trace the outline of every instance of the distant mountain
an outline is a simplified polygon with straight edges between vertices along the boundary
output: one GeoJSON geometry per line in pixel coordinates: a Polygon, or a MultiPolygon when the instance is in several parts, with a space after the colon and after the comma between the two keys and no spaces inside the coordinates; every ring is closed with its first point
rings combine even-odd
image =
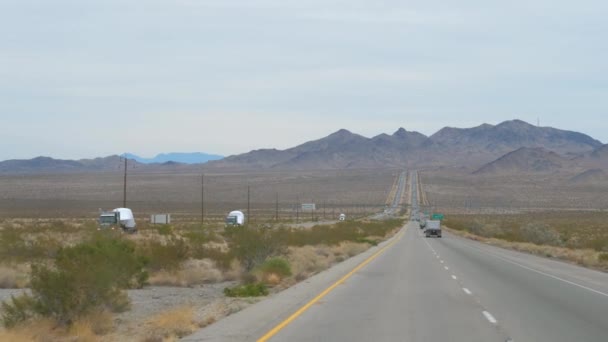
{"type": "Polygon", "coordinates": [[[79,162],[71,160],[65,160],[55,159],[48,157],[41,156],[27,160],[9,160],[0,162],[0,172],[7,173],[5,172],[25,173],[40,170],[44,170],[50,172],[61,172],[78,170],[84,168],[83,164],[79,162]]]}
{"type": "Polygon", "coordinates": [[[143,158],[134,154],[126,153],[124,156],[130,159],[133,159],[140,163],[147,164],[157,163],[162,164],[162,163],[171,162],[187,164],[199,164],[209,162],[207,161],[219,160],[224,158],[223,156],[203,153],[199,152],[191,153],[180,153],[174,152],[172,153],[163,153],[159,154],[153,158],[143,158]]]}
{"type": "Polygon", "coordinates": [[[210,162],[208,166],[212,168],[279,169],[332,169],[400,167],[408,163],[407,155],[423,144],[428,138],[420,133],[407,131],[401,128],[392,135],[382,134],[373,138],[367,138],[344,129],[335,132],[324,138],[308,142],[298,146],[283,151],[274,149],[258,150],[243,154],[229,157],[219,161],[210,162]]]}
{"type": "Polygon", "coordinates": [[[583,172],[571,178],[569,181],[571,184],[584,185],[599,185],[601,184],[608,185],[608,174],[601,169],[591,169],[583,172]]]}
{"type": "Polygon", "coordinates": [[[602,146],[602,143],[584,134],[547,127],[537,127],[520,120],[512,120],[496,125],[485,124],[471,128],[444,128],[430,137],[417,132],[409,132],[401,128],[392,135],[381,134],[372,138],[367,138],[342,129],[324,138],[313,141],[285,150],[266,149],[229,157],[217,162],[210,162],[207,166],[212,168],[249,169],[325,169],[358,168],[462,166],[474,169],[522,147],[541,147],[565,155],[577,155],[588,153],[602,146]]]}
{"type": "Polygon", "coordinates": [[[483,175],[492,174],[492,175],[532,173],[555,173],[565,168],[569,165],[569,161],[555,153],[539,147],[532,148],[524,147],[503,156],[494,161],[483,166],[472,174],[483,175]]]}
{"type": "Polygon", "coordinates": [[[443,160],[448,160],[452,163],[456,163],[460,160],[464,160],[471,164],[482,164],[521,147],[541,147],[563,155],[573,155],[589,152],[602,145],[602,143],[584,134],[570,131],[561,130],[549,127],[537,127],[520,120],[513,120],[501,123],[496,126],[485,124],[472,128],[444,128],[433,135],[429,138],[430,142],[427,148],[427,152],[443,160]]]}
{"type": "MultiPolygon", "coordinates": [[[[342,129],[323,138],[307,142],[286,150],[262,149],[224,158],[202,153],[177,153],[161,154],[154,158],[147,159],[131,154],[127,154],[141,171],[170,172],[177,171],[200,172],[202,168],[213,171],[342,169],[367,168],[413,168],[456,167],[485,172],[548,172],[574,164],[586,169],[608,167],[608,146],[584,134],[547,127],[537,127],[520,120],[512,120],[496,125],[485,124],[471,128],[456,128],[446,127],[429,137],[417,132],[413,132],[400,128],[391,135],[382,134],[369,138],[342,129]]],[[[41,157],[30,160],[15,160],[0,162],[0,172],[55,172],[116,170],[120,164],[120,156],[111,156],[105,158],[87,159],[76,161],[63,160],[41,157]]]]}

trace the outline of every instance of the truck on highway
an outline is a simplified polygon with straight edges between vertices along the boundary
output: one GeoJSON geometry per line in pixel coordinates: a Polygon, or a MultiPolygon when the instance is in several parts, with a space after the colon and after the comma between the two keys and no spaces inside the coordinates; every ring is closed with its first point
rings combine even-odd
{"type": "Polygon", "coordinates": [[[425,231],[424,231],[427,238],[432,236],[436,236],[440,238],[441,238],[442,234],[441,229],[441,221],[437,220],[427,220],[426,223],[425,231]]]}
{"type": "Polygon", "coordinates": [[[132,210],[128,208],[117,208],[110,211],[104,212],[103,210],[99,217],[99,229],[108,229],[106,228],[114,229],[120,227],[126,232],[133,233],[137,231],[136,224],[132,210]]]}
{"type": "Polygon", "coordinates": [[[227,226],[243,226],[245,223],[245,215],[240,211],[231,211],[227,216],[225,221],[227,226]]]}
{"type": "Polygon", "coordinates": [[[339,217],[339,221],[345,221],[346,219],[346,215],[344,214],[340,214],[339,217]]]}
{"type": "Polygon", "coordinates": [[[424,229],[426,227],[427,223],[427,219],[425,215],[424,214],[420,214],[420,219],[419,221],[420,229],[424,229]]]}

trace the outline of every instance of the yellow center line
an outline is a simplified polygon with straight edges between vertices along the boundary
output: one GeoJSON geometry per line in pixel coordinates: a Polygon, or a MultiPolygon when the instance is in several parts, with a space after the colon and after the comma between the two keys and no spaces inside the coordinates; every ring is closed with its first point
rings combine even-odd
{"type": "Polygon", "coordinates": [[[332,291],[338,286],[343,283],[353,275],[379,256],[403,237],[406,228],[394,238],[395,239],[378,251],[364,261],[351,271],[325,290],[299,309],[289,317],[264,335],[264,336],[258,339],[257,342],[266,342],[291,323],[316,303],[332,291]]]}

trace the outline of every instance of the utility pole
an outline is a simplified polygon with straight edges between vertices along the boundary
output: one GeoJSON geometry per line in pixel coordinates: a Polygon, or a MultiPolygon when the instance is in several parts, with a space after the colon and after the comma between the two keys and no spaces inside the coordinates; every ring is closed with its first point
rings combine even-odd
{"type": "Polygon", "coordinates": [[[123,208],[126,208],[127,206],[127,163],[128,160],[125,156],[124,161],[124,174],[123,193],[123,208]]]}
{"type": "Polygon", "coordinates": [[[247,219],[250,220],[251,220],[250,203],[250,187],[248,184],[247,191],[247,219]]]}
{"type": "Polygon", "coordinates": [[[276,202],[275,200],[276,205],[275,220],[278,221],[279,219],[279,196],[277,191],[276,196],[276,202]]]}
{"type": "Polygon", "coordinates": [[[299,213],[300,205],[299,196],[297,197],[296,210],[296,223],[299,223],[299,213]]]}
{"type": "Polygon", "coordinates": [[[204,198],[204,173],[202,173],[201,178],[201,226],[205,225],[204,224],[205,215],[204,198]]]}
{"type": "Polygon", "coordinates": [[[325,221],[326,217],[326,203],[324,200],[323,205],[323,218],[325,221]]]}

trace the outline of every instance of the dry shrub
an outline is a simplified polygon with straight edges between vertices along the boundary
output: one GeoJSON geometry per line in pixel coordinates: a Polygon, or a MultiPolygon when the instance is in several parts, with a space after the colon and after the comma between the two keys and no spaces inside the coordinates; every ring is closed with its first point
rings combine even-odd
{"type": "Polygon", "coordinates": [[[75,322],[70,329],[70,335],[74,335],[74,332],[82,331],[85,332],[88,330],[97,336],[103,336],[108,334],[113,331],[114,327],[113,317],[111,313],[107,311],[99,311],[88,315],[75,321],[75,322]]]}
{"type": "Polygon", "coordinates": [[[158,339],[163,340],[175,340],[191,334],[200,328],[200,325],[195,322],[195,311],[193,307],[189,306],[181,306],[159,314],[151,318],[148,322],[149,327],[148,330],[149,331],[146,340],[154,340],[158,339]]]}
{"type": "Polygon", "coordinates": [[[326,246],[319,246],[315,247],[311,246],[304,246],[302,247],[290,247],[288,251],[288,256],[287,258],[292,268],[292,272],[296,275],[296,279],[300,279],[302,280],[308,277],[309,275],[317,273],[330,267],[333,262],[333,253],[329,253],[330,248],[326,246]]]}
{"type": "Polygon", "coordinates": [[[268,273],[270,274],[266,274],[265,277],[264,282],[269,285],[274,286],[278,285],[281,282],[282,278],[278,274],[274,273],[268,273]]]}
{"type": "Polygon", "coordinates": [[[13,328],[4,330],[0,330],[0,341],[5,341],[18,342],[25,341],[29,342],[34,341],[53,341],[59,339],[58,333],[55,328],[56,324],[52,321],[48,319],[40,319],[42,320],[33,321],[18,325],[13,328]]]}
{"type": "Polygon", "coordinates": [[[366,243],[343,242],[338,246],[331,247],[335,255],[340,255],[349,258],[359,254],[369,249],[370,245],[366,243]]]}
{"type": "Polygon", "coordinates": [[[28,285],[29,274],[28,270],[24,269],[28,266],[24,265],[18,265],[14,266],[0,265],[0,288],[5,289],[19,289],[24,288],[28,285]]]}
{"type": "Polygon", "coordinates": [[[149,279],[149,284],[160,286],[175,286],[188,287],[231,280],[238,278],[238,265],[225,272],[219,269],[214,261],[209,259],[198,260],[194,259],[189,259],[181,265],[180,269],[176,271],[169,271],[163,270],[153,273],[149,279]]]}

